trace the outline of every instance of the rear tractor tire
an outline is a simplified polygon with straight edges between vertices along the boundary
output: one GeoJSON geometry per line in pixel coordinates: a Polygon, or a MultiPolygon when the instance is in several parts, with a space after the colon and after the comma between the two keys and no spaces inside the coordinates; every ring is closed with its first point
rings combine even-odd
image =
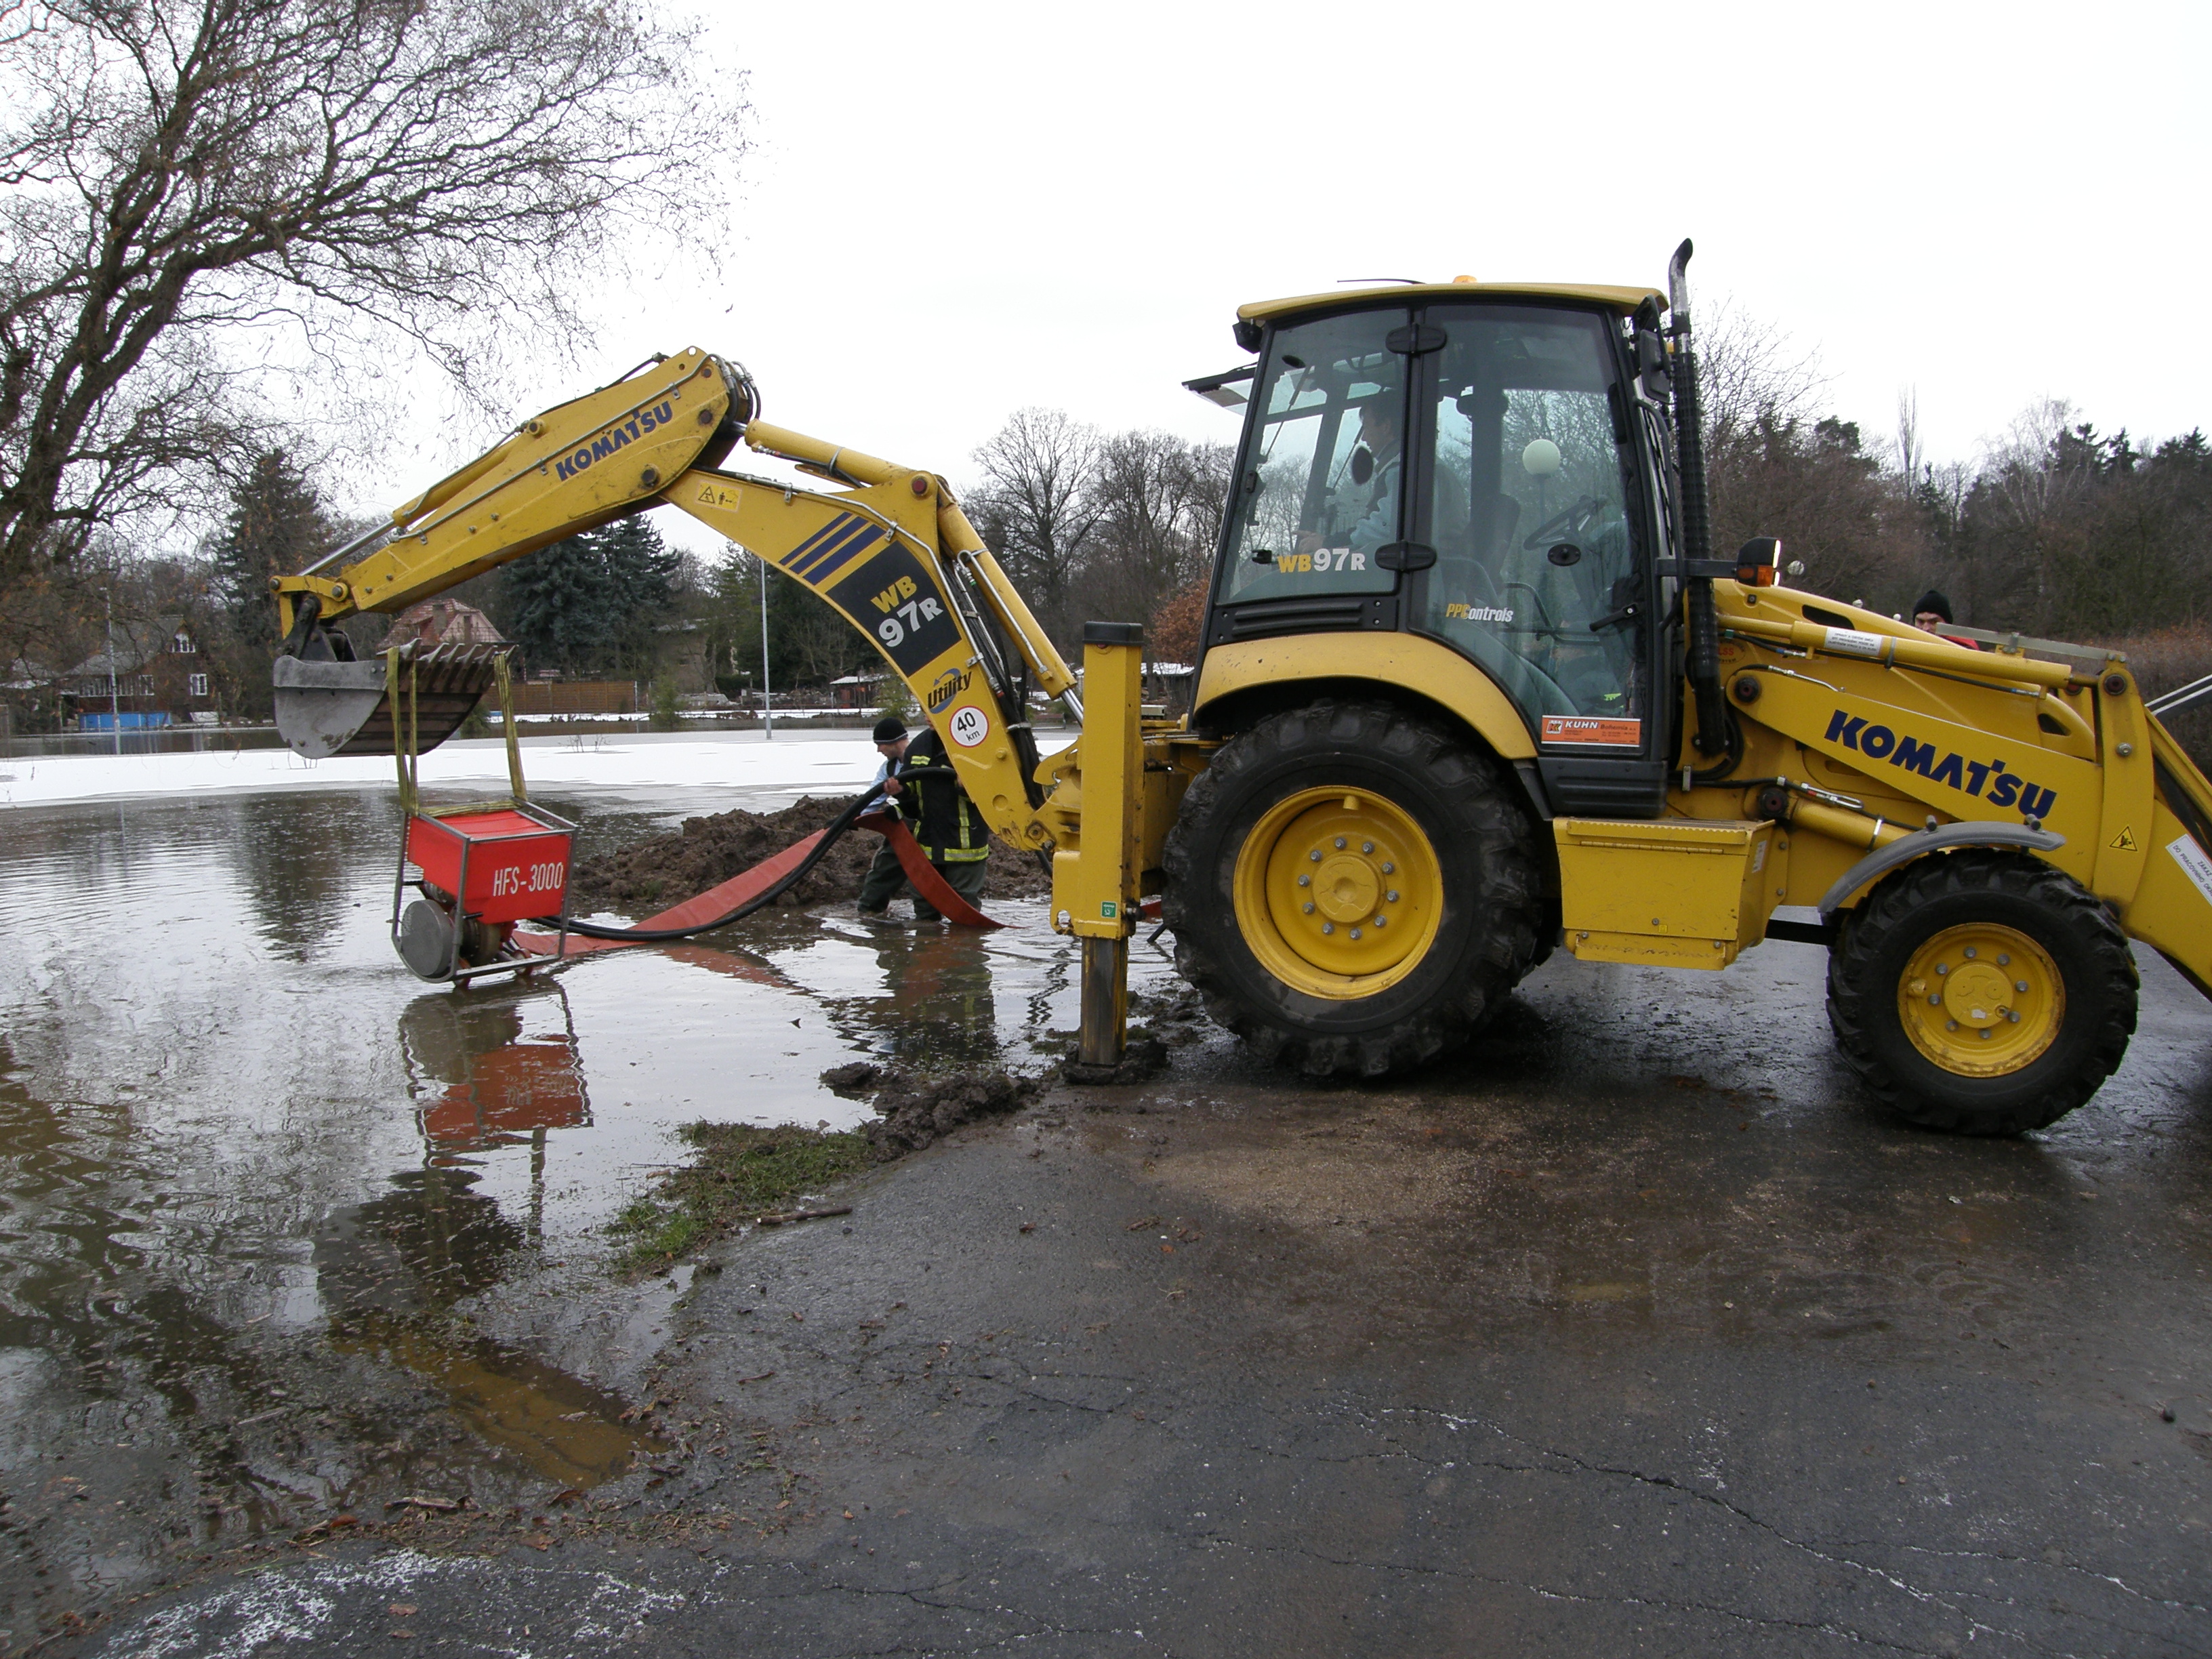
{"type": "Polygon", "coordinates": [[[2048,1126],[2088,1099],[2119,1065],[2136,1024],[2138,980],[2124,933],[2091,895],[2055,867],[2021,854],[1964,849],[1926,857],[1887,877],[1844,921],[1828,966],[1828,1012],[1842,1054],[1878,1098],[1913,1124],[1976,1135],[2008,1135],[2048,1126]]]}
{"type": "Polygon", "coordinates": [[[1530,821],[1496,763],[1439,725],[1380,703],[1327,700],[1269,717],[1226,744],[1189,787],[1166,846],[1163,918],[1176,934],[1178,970],[1202,993],[1213,1018],[1252,1042],[1265,1058],[1296,1065],[1310,1075],[1380,1075],[1420,1063],[1465,1041],[1486,1022],[1537,957],[1543,905],[1530,821]]]}

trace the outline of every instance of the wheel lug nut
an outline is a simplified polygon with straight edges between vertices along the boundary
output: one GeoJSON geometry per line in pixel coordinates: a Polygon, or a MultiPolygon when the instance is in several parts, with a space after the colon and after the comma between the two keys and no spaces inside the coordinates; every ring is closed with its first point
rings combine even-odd
{"type": "Polygon", "coordinates": [[[1357,927],[1351,929],[1350,935],[1351,939],[1356,941],[1362,938],[1362,930],[1357,927]]]}
{"type": "Polygon", "coordinates": [[[1297,879],[1297,884],[1302,887],[1310,886],[1311,878],[1310,875],[1302,873],[1297,879]]]}
{"type": "Polygon", "coordinates": [[[2003,1011],[2005,1017],[2009,1023],[2015,1024],[2020,1023],[2021,1016],[2017,1010],[2008,1009],[2003,1011]]]}
{"type": "Polygon", "coordinates": [[[1375,850],[1375,846],[1372,841],[1362,842],[1361,852],[1364,854],[1371,854],[1375,850]]]}
{"type": "Polygon", "coordinates": [[[1333,934],[1334,930],[1333,923],[1324,921],[1322,931],[1326,935],[1333,934]]]}
{"type": "Polygon", "coordinates": [[[1387,876],[1395,872],[1395,864],[1386,860],[1381,866],[1382,873],[1387,876]]]}
{"type": "Polygon", "coordinates": [[[1372,926],[1379,929],[1387,926],[1388,918],[1379,915],[1373,919],[1372,926]]]}
{"type": "Polygon", "coordinates": [[[2014,981],[2014,988],[2016,992],[2025,994],[2030,989],[2028,984],[2025,980],[2014,981]]]}
{"type": "Polygon", "coordinates": [[[1985,1041],[1990,1039],[1993,1034],[1992,1030],[1985,1028],[1979,1030],[1979,1036],[1985,1041]]]}
{"type": "Polygon", "coordinates": [[[1948,964],[1939,963],[1936,966],[1935,972],[1939,975],[1947,975],[1948,970],[1948,964]]]}
{"type": "Polygon", "coordinates": [[[1996,960],[1999,966],[2008,966],[2010,959],[2008,954],[2000,954],[1996,960]]]}
{"type": "Polygon", "coordinates": [[[1344,849],[1347,844],[1346,838],[1339,836],[1334,842],[1334,847],[1339,850],[1344,849]]]}
{"type": "Polygon", "coordinates": [[[1310,852],[1309,857],[1310,861],[1320,861],[1322,856],[1321,850],[1316,848],[1310,852]]]}
{"type": "Polygon", "coordinates": [[[1316,907],[1310,900],[1302,905],[1302,914],[1310,915],[1314,913],[1316,907]]]}
{"type": "Polygon", "coordinates": [[[1385,895],[1386,902],[1394,903],[1399,902],[1400,895],[1397,890],[1389,890],[1385,895]]]}
{"type": "Polygon", "coordinates": [[[1977,956],[1977,947],[1968,946],[1964,949],[1963,955],[1968,959],[1974,959],[1977,956]]]}
{"type": "Polygon", "coordinates": [[[1948,1020],[1945,1028],[1947,1031],[1954,1032],[1960,1029],[1957,1020],[1948,1020]]]}
{"type": "Polygon", "coordinates": [[[1928,1002],[1932,1006],[1940,1006],[1942,1000],[1940,994],[1929,994],[1927,998],[1928,1002]]]}

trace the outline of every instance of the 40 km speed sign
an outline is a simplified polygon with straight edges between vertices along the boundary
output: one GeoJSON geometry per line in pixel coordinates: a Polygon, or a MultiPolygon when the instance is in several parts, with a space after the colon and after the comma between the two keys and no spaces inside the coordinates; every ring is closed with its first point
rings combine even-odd
{"type": "Polygon", "coordinates": [[[954,710],[948,723],[950,734],[955,742],[964,747],[975,747],[983,743],[989,734],[989,721],[984,711],[972,705],[963,705],[954,710]]]}

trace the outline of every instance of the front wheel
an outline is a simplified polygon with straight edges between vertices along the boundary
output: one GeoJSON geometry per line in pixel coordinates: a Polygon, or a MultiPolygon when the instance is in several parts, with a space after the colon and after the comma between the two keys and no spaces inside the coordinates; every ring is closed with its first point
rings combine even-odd
{"type": "Polygon", "coordinates": [[[1925,857],[1885,879],[1845,921],[1830,960],[1827,1002],[1832,1027],[1844,1056],[1884,1103],[1922,1127],[1983,1135],[2012,1134],[2049,1125],[2087,1100],[2119,1065],[2136,1020],[2137,978],[2124,934],[2094,897],[2055,867],[2021,854],[1964,850],[1925,857]]]}
{"type": "Polygon", "coordinates": [[[1224,746],[1187,792],[1166,848],[1164,917],[1176,935],[1178,969],[1204,994],[1212,1016],[1273,1057],[1316,1074],[1378,1075],[1422,1061],[1464,1040],[1487,1020],[1536,957],[1541,904],[1529,824],[1495,764],[1437,725],[1378,703],[1325,701],[1267,718],[1224,746]]]}

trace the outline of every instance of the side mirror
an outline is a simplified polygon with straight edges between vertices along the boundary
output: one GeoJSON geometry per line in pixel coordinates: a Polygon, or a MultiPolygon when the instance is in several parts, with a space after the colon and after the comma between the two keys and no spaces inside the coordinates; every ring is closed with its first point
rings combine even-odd
{"type": "Polygon", "coordinates": [[[1639,327],[1634,336],[1638,372],[1644,396],[1652,402],[1663,404],[1671,390],[1668,349],[1663,337],[1656,330],[1639,327]]]}
{"type": "Polygon", "coordinates": [[[1776,580],[1782,550],[1779,538],[1757,536],[1743,544],[1735,558],[1735,580],[1748,586],[1773,586],[1776,580]]]}

